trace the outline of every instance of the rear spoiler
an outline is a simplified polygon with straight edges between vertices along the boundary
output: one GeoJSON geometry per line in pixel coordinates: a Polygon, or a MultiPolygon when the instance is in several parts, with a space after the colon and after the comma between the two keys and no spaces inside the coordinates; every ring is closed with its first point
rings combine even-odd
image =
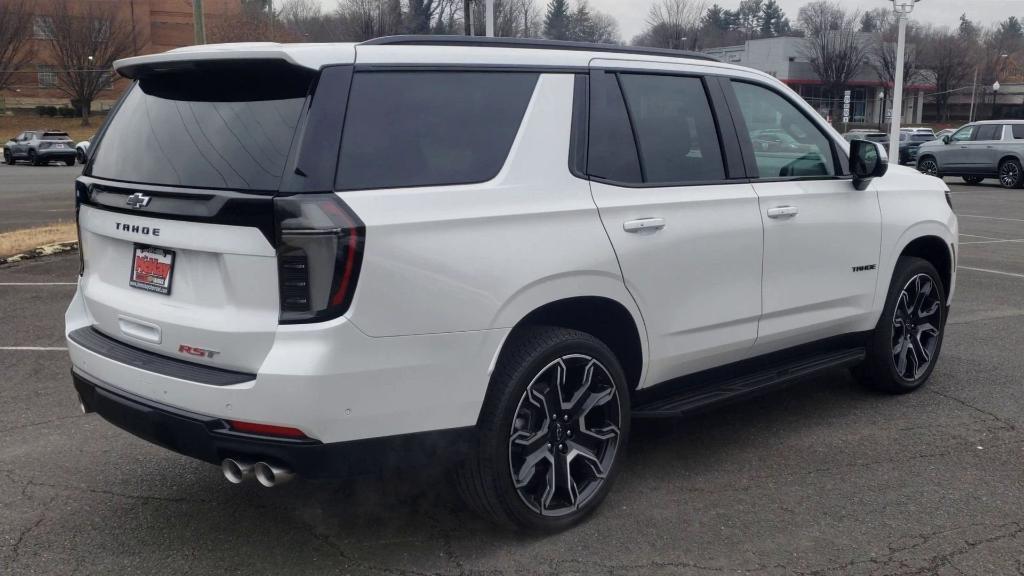
{"type": "Polygon", "coordinates": [[[355,58],[355,43],[313,44],[285,44],[262,42],[200,45],[181,48],[162,53],[121,59],[114,62],[114,69],[121,75],[133,80],[165,72],[194,68],[205,63],[229,63],[247,61],[276,61],[315,71],[327,64],[352,64],[355,58]]]}

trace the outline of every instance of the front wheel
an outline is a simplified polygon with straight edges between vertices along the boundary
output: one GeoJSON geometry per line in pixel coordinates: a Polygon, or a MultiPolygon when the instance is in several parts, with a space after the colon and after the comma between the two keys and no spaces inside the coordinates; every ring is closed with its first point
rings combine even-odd
{"type": "Polygon", "coordinates": [[[970,185],[976,185],[980,183],[984,180],[984,177],[978,176],[963,176],[962,178],[964,182],[970,185]]]}
{"type": "Polygon", "coordinates": [[[11,152],[6,150],[5,150],[3,154],[5,163],[9,165],[13,165],[15,164],[15,160],[11,152]]]}
{"type": "Polygon", "coordinates": [[[935,366],[941,349],[946,319],[945,292],[940,275],[930,262],[916,257],[901,257],[897,263],[883,312],[869,344],[868,356],[862,374],[867,383],[882,391],[896,394],[910,392],[925,384],[935,366]]]}
{"type": "Polygon", "coordinates": [[[918,161],[918,171],[924,174],[937,177],[939,176],[938,165],[935,159],[929,156],[918,161]]]}
{"type": "Polygon", "coordinates": [[[478,420],[479,444],[475,455],[462,464],[457,473],[459,490],[470,507],[502,524],[542,532],[551,532],[571,527],[595,510],[605,497],[625,455],[630,423],[629,395],[623,370],[611,350],[595,337],[579,331],[554,327],[531,327],[508,342],[491,379],[491,387],[478,420]]]}

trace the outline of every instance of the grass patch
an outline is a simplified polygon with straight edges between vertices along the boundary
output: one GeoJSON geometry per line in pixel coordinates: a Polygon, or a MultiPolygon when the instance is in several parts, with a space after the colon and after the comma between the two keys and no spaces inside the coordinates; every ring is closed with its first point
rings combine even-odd
{"type": "Polygon", "coordinates": [[[76,227],[74,222],[57,222],[57,223],[10,232],[0,233],[0,257],[8,257],[41,246],[61,242],[73,241],[77,239],[76,227]]]}
{"type": "Polygon", "coordinates": [[[67,132],[76,143],[91,137],[97,131],[104,120],[105,116],[90,117],[91,126],[81,127],[81,118],[42,117],[35,115],[0,115],[0,145],[22,132],[28,130],[54,130],[67,132]]]}

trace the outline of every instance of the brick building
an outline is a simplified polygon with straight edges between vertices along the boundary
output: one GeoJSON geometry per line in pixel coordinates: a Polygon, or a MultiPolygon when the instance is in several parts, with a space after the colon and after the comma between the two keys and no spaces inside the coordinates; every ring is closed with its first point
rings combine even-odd
{"type": "MultiPolygon", "coordinates": [[[[116,6],[119,18],[131,26],[134,55],[156,53],[192,44],[194,37],[192,0],[54,0],[50,2],[40,0],[31,4],[35,13],[32,41],[35,56],[28,67],[14,76],[12,84],[0,94],[0,108],[30,108],[40,105],[68,106],[69,101],[67,96],[55,88],[57,68],[44,20],[56,9],[74,9],[92,2],[116,6]]],[[[236,16],[241,13],[241,0],[203,0],[207,29],[227,17],[236,16]]],[[[93,102],[93,111],[100,111],[110,108],[127,85],[126,80],[118,79],[93,102]]]]}

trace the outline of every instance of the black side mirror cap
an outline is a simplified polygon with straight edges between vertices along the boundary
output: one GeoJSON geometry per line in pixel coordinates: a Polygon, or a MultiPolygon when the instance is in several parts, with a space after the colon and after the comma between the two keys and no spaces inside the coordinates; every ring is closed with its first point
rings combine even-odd
{"type": "Polygon", "coordinates": [[[853,177],[854,187],[858,190],[864,190],[872,179],[883,176],[887,172],[888,164],[888,157],[883,146],[878,143],[865,140],[856,140],[850,142],[850,170],[853,177]]]}
{"type": "Polygon", "coordinates": [[[948,135],[944,135],[942,138],[943,143],[947,145],[950,143],[951,139],[950,135],[946,134],[948,135]]]}

